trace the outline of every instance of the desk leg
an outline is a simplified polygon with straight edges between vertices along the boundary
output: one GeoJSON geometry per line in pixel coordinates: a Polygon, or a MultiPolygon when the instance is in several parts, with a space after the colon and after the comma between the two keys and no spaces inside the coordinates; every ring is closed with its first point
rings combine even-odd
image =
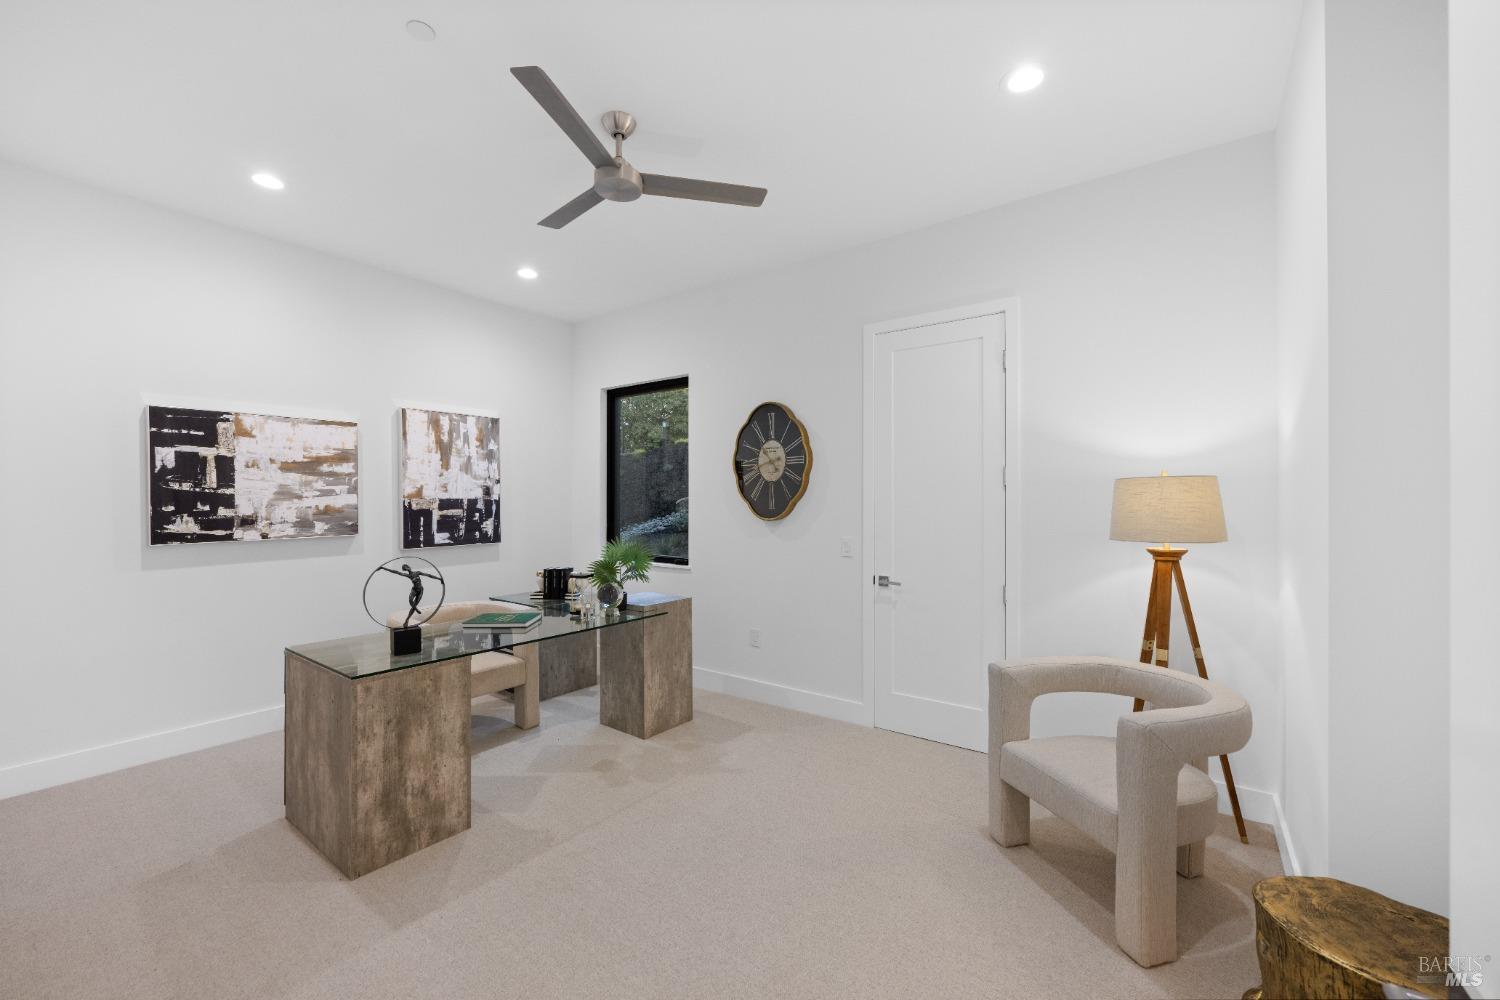
{"type": "Polygon", "coordinates": [[[541,695],[540,670],[540,647],[543,643],[527,643],[510,649],[512,654],[523,660],[526,666],[526,682],[513,690],[514,706],[514,723],[520,729],[534,729],[539,723],[539,703],[541,695]]]}
{"type": "Polygon", "coordinates": [[[599,677],[600,723],[641,739],[647,739],[645,703],[645,621],[634,621],[599,629],[599,677]]]}
{"type": "Polygon", "coordinates": [[[693,714],[691,600],[672,601],[668,614],[599,629],[599,682],[601,723],[644,740],[691,720],[693,714]]]}
{"type": "Polygon", "coordinates": [[[285,814],[288,821],[345,875],[350,875],[353,843],[353,681],[287,651],[285,661],[284,786],[285,814]]]}
{"type": "Polygon", "coordinates": [[[286,817],[349,878],[358,877],[471,827],[469,743],[469,659],[463,658],[352,680],[289,653],[286,658],[286,817]]]}
{"type": "Polygon", "coordinates": [[[692,602],[689,597],[667,604],[668,614],[645,619],[645,649],[648,665],[646,694],[647,732],[648,737],[675,727],[691,720],[693,716],[693,685],[692,602]]]}

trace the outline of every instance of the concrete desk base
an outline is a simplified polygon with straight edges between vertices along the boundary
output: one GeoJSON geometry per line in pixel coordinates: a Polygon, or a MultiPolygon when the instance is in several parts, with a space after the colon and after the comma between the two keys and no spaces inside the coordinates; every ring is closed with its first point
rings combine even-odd
{"type": "Polygon", "coordinates": [[[354,879],[470,827],[470,661],[465,657],[352,680],[288,651],[285,662],[286,708],[284,777],[287,819],[345,875],[354,879]]]}
{"type": "Polygon", "coordinates": [[[692,599],[658,594],[631,595],[630,606],[660,606],[669,613],[599,632],[600,723],[645,740],[692,719],[693,713],[692,644],[692,599]]]}

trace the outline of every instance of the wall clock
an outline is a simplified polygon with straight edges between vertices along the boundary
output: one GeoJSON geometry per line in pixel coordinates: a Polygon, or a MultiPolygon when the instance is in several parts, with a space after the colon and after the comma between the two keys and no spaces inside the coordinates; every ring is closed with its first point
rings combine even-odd
{"type": "Polygon", "coordinates": [[[809,481],[813,457],[806,429],[788,407],[776,402],[765,402],[755,408],[736,436],[734,462],[737,488],[743,500],[753,513],[764,520],[777,520],[787,516],[805,493],[809,481]]]}

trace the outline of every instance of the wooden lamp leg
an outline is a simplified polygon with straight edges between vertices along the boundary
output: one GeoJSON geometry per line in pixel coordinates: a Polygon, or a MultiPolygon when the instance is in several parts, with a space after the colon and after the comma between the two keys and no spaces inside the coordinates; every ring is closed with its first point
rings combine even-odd
{"type": "MultiPolygon", "coordinates": [[[[1154,566],[1148,594],[1148,599],[1141,647],[1140,662],[1147,665],[1152,662],[1154,654],[1156,631],[1155,621],[1157,612],[1157,573],[1154,566]]],[[[1144,703],[1142,699],[1136,698],[1134,702],[1132,712],[1141,712],[1144,703]]]]}
{"type": "MultiPolygon", "coordinates": [[[[1202,679],[1209,678],[1181,567],[1181,559],[1186,549],[1150,548],[1154,564],[1140,659],[1141,663],[1152,663],[1163,668],[1168,668],[1173,584],[1181,604],[1198,673],[1202,679]]],[[[1249,842],[1227,754],[1220,758],[1227,791],[1239,836],[1243,843],[1249,842]]],[[[1144,707],[1143,699],[1136,698],[1132,710],[1139,713],[1144,707]]]]}
{"type": "Polygon", "coordinates": [[[1169,652],[1172,610],[1172,580],[1170,564],[1158,560],[1158,607],[1156,621],[1156,637],[1154,645],[1154,664],[1164,669],[1169,666],[1169,652]]]}
{"type": "MultiPolygon", "coordinates": [[[[1199,676],[1207,681],[1208,674],[1191,607],[1180,562],[1173,564],[1172,571],[1185,619],[1188,634],[1199,676]]],[[[1225,780],[1226,787],[1240,839],[1244,844],[1249,842],[1227,754],[1219,756],[1225,780]]]]}
{"type": "MultiPolygon", "coordinates": [[[[1165,667],[1169,662],[1172,580],[1172,559],[1158,556],[1154,559],[1153,570],[1141,651],[1140,662],[1165,667]]],[[[1142,699],[1136,698],[1132,710],[1139,713],[1145,704],[1142,699]]],[[[1159,551],[1168,551],[1174,554],[1183,550],[1150,550],[1154,555],[1159,551]]]]}

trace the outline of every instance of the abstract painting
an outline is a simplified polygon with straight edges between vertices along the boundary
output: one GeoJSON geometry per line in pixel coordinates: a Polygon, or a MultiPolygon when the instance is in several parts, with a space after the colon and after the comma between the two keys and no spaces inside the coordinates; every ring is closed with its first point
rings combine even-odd
{"type": "Polygon", "coordinates": [[[151,545],[352,535],[358,532],[357,423],[344,421],[150,405],[148,419],[151,545]]]}
{"type": "Polygon", "coordinates": [[[500,542],[499,483],[499,419],[494,417],[404,407],[401,414],[402,454],[401,488],[403,549],[500,542]]]}

